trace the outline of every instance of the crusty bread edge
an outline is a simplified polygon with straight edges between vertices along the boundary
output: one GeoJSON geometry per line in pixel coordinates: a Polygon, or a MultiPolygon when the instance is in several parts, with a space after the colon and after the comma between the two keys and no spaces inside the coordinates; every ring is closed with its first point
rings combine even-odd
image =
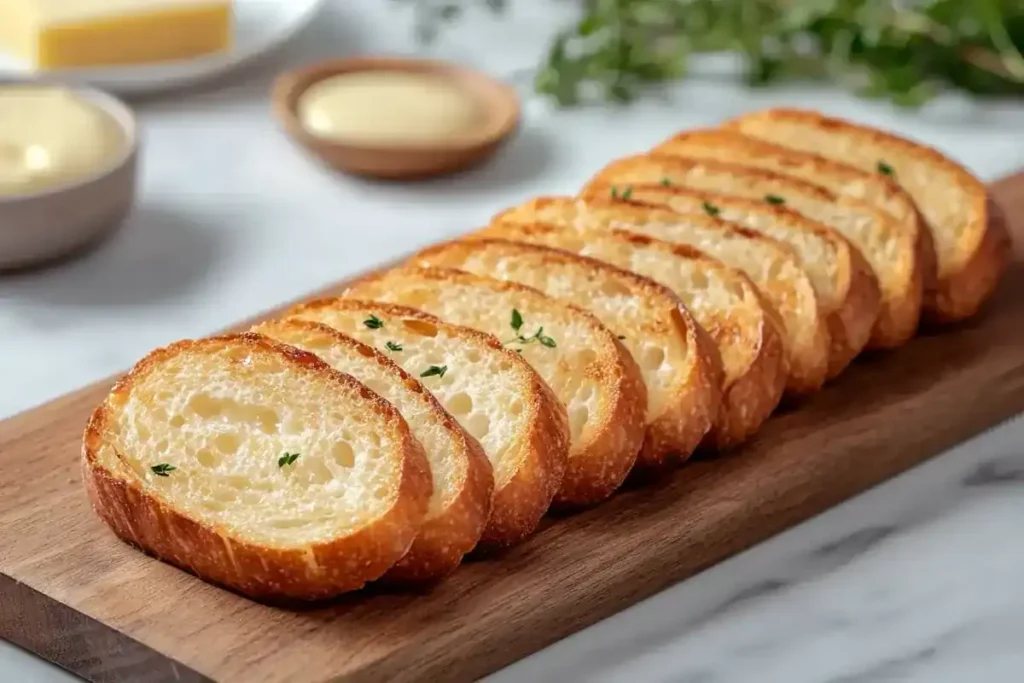
{"type": "Polygon", "coordinates": [[[340,297],[327,297],[299,304],[287,311],[285,317],[300,315],[303,311],[334,307],[344,310],[375,310],[389,316],[416,319],[438,326],[456,336],[467,337],[504,354],[528,379],[527,395],[534,398],[524,409],[532,411],[527,432],[521,436],[517,452],[511,455],[520,465],[505,486],[494,491],[491,513],[476,550],[488,552],[518,544],[532,533],[550,506],[564,475],[569,445],[568,418],[564,407],[534,370],[519,355],[508,349],[494,336],[466,327],[452,325],[422,311],[408,306],[340,297]]]}
{"type": "Polygon", "coordinates": [[[604,350],[595,349],[599,357],[587,367],[587,377],[600,386],[605,410],[590,416],[589,421],[595,428],[587,442],[572,444],[561,485],[552,503],[560,508],[590,506],[607,499],[619,488],[632,468],[643,443],[646,429],[645,416],[647,401],[646,387],[635,361],[626,349],[595,315],[589,311],[548,296],[539,290],[516,282],[497,279],[452,268],[419,266],[409,263],[361,280],[346,291],[344,295],[359,298],[368,298],[364,288],[386,278],[407,276],[427,279],[441,288],[448,283],[485,288],[498,292],[524,295],[554,308],[561,308],[586,322],[598,337],[604,336],[604,350]]]}
{"type": "MultiPolygon", "coordinates": [[[[827,116],[816,111],[789,107],[778,107],[746,114],[726,122],[724,126],[742,129],[743,121],[758,118],[777,118],[783,120],[811,121],[825,128],[851,131],[874,138],[903,149],[909,155],[947,169],[958,176],[967,193],[979,204],[980,219],[972,223],[972,230],[978,237],[973,251],[959,271],[939,276],[934,289],[926,289],[923,305],[925,320],[930,323],[952,323],[964,320],[976,314],[992,294],[1010,259],[1010,239],[1005,217],[990,198],[982,182],[964,167],[932,146],[870,126],[861,124],[837,116],[827,116]]],[[[923,220],[929,231],[933,229],[923,220]]]]}
{"type": "Polygon", "coordinates": [[[508,238],[471,235],[433,245],[418,252],[408,259],[409,264],[460,268],[445,261],[444,255],[448,252],[468,253],[491,246],[523,250],[536,256],[543,262],[557,260],[568,261],[598,271],[604,271],[629,280],[641,297],[655,294],[671,304],[665,311],[677,336],[696,360],[688,366],[689,372],[674,381],[673,400],[667,403],[660,416],[648,416],[647,432],[636,463],[638,470],[653,466],[658,468],[667,461],[681,462],[690,456],[716,418],[720,402],[721,364],[717,348],[692,318],[675,293],[663,285],[649,278],[598,259],[551,246],[508,238]],[[435,254],[442,258],[435,263],[435,254]]]}
{"type": "Polygon", "coordinates": [[[279,318],[258,324],[251,330],[260,334],[277,326],[328,335],[337,344],[352,347],[389,373],[397,376],[406,387],[424,399],[435,417],[452,439],[456,457],[464,463],[463,477],[458,493],[445,509],[433,517],[428,516],[409,550],[380,580],[398,583],[420,583],[437,581],[454,571],[479,540],[490,513],[493,484],[492,468],[479,442],[465,431],[428,390],[389,358],[372,347],[324,324],[298,318],[279,318]]]}
{"type": "Polygon", "coordinates": [[[992,295],[1001,277],[1009,265],[1012,254],[1012,241],[1005,213],[987,192],[985,198],[986,229],[980,244],[966,264],[959,272],[941,280],[926,302],[925,315],[927,322],[945,324],[960,322],[977,314],[992,295]]]}
{"type": "Polygon", "coordinates": [[[197,340],[184,340],[150,353],[116,384],[110,395],[130,391],[135,383],[164,360],[176,354],[213,345],[237,344],[283,357],[289,363],[326,380],[355,388],[394,421],[401,433],[403,468],[394,505],[375,521],[348,536],[306,548],[282,549],[236,540],[207,523],[193,519],[142,489],[136,481],[124,481],[99,464],[97,457],[110,416],[110,406],[105,400],[93,413],[84,432],[81,463],[86,492],[97,515],[123,540],[162,560],[207,580],[258,600],[314,600],[332,597],[358,588],[380,576],[408,551],[423,521],[432,489],[428,466],[423,451],[396,410],[351,377],[337,372],[313,355],[249,332],[197,340]]]}
{"type": "MultiPolygon", "coordinates": [[[[814,307],[814,327],[807,354],[798,355],[799,363],[788,363],[787,382],[787,393],[798,397],[817,392],[827,380],[830,347],[829,330],[818,296],[806,272],[802,267],[791,246],[759,232],[725,221],[714,219],[711,223],[721,230],[733,232],[746,238],[768,242],[787,254],[800,271],[809,301],[814,307]]],[[[674,210],[667,204],[656,201],[626,200],[609,200],[602,186],[594,186],[577,198],[589,205],[610,204],[620,204],[634,208],[673,213],[683,217],[687,215],[674,210]]],[[[679,188],[643,185],[661,193],[672,194],[679,188]]],[[[706,258],[716,258],[710,254],[700,252],[706,258]]],[[[628,232],[628,228],[620,228],[628,232]]],[[[641,186],[633,185],[634,189],[641,186]]]]}

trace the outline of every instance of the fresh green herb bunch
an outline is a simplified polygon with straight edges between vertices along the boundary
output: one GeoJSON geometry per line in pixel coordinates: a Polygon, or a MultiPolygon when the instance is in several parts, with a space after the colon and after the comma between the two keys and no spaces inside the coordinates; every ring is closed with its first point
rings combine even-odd
{"type": "MultiPolygon", "coordinates": [[[[628,102],[648,86],[686,76],[691,55],[709,52],[736,52],[743,55],[748,83],[762,85],[795,78],[828,80],[866,97],[886,98],[902,106],[917,106],[943,88],[952,87],[979,94],[1024,95],[1024,0],[583,0],[580,21],[557,36],[537,77],[536,90],[554,97],[562,105],[574,105],[595,89],[599,98],[628,102]]],[[[402,0],[416,4],[420,38],[431,38],[441,23],[456,18],[471,0],[402,0]]],[[[499,11],[505,3],[491,0],[484,3],[499,11]]]]}

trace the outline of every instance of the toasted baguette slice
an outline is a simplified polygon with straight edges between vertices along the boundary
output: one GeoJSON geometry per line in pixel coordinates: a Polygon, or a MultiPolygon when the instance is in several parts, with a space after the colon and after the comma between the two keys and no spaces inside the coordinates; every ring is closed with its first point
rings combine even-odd
{"type": "Polygon", "coordinates": [[[619,339],[639,365],[647,390],[646,435],[637,468],[660,468],[687,458],[696,448],[717,419],[722,379],[721,359],[713,341],[696,322],[673,291],[649,279],[600,261],[528,243],[491,239],[445,242],[410,257],[410,264],[458,269],[530,286],[560,300],[592,311],[619,339]]]}
{"type": "MultiPolygon", "coordinates": [[[[816,293],[808,276],[789,247],[753,231],[738,228],[706,216],[690,216],[656,208],[602,200],[584,201],[568,197],[549,197],[536,199],[497,216],[495,222],[549,222],[564,225],[604,230],[618,228],[679,244],[687,244],[731,267],[744,272],[760,289],[783,321],[788,359],[787,390],[793,394],[800,395],[818,390],[828,375],[829,349],[829,332],[820,311],[816,293]]],[[[687,294],[672,287],[692,310],[687,294]]]]}
{"type": "Polygon", "coordinates": [[[474,548],[482,533],[490,513],[493,484],[492,467],[479,442],[467,433],[423,386],[380,352],[327,326],[314,322],[292,318],[267,322],[255,327],[253,331],[316,355],[337,370],[351,375],[394,406],[406,421],[413,435],[424,448],[433,479],[434,491],[423,527],[409,551],[383,578],[390,581],[407,582],[436,581],[455,570],[465,554],[474,548]]]}
{"type": "Polygon", "coordinates": [[[935,149],[876,129],[798,109],[770,109],[744,116],[727,124],[728,128],[781,145],[843,162],[867,172],[889,175],[909,193],[930,230],[937,258],[937,281],[935,289],[925,294],[925,312],[930,321],[951,322],[971,317],[990,296],[1009,261],[1010,243],[1004,216],[988,195],[982,182],[964,168],[935,149]]]}
{"type": "MultiPolygon", "coordinates": [[[[864,255],[843,236],[844,231],[855,234],[865,225],[891,227],[886,216],[866,206],[862,210],[836,207],[834,196],[821,188],[777,174],[735,164],[670,157],[637,156],[619,160],[606,167],[584,192],[584,197],[607,198],[609,182],[636,182],[631,198],[638,202],[661,205],[683,213],[710,213],[791,245],[813,282],[833,337],[830,377],[841,371],[875,334],[872,330],[879,318],[881,298],[876,274],[867,265],[864,255]],[[663,187],[666,178],[673,187],[663,187]]],[[[877,326],[885,331],[894,325],[899,344],[915,332],[919,316],[921,287],[918,279],[916,289],[898,302],[900,317],[893,323],[887,316],[877,326]]]]}
{"type": "Polygon", "coordinates": [[[540,375],[567,409],[571,438],[567,467],[555,502],[562,506],[590,505],[610,497],[623,482],[635,462],[644,440],[646,392],[638,366],[612,333],[590,313],[546,296],[537,290],[514,283],[449,269],[407,267],[395,269],[358,281],[345,292],[346,296],[409,305],[455,324],[474,328],[504,339],[506,346],[521,355],[540,375]]]}
{"type": "MultiPolygon", "coordinates": [[[[723,366],[721,406],[715,423],[705,442],[710,448],[726,448],[740,443],[750,437],[767,418],[779,403],[787,378],[785,352],[781,322],[775,320],[773,309],[762,298],[752,283],[742,274],[687,246],[671,244],[634,233],[616,230],[579,229],[567,223],[530,223],[510,221],[493,223],[478,234],[482,237],[500,237],[552,247],[587,256],[652,279],[675,292],[716,343],[723,366]]],[[[627,339],[637,334],[626,331],[627,339]]]]}
{"type": "Polygon", "coordinates": [[[303,304],[292,309],[284,316],[320,322],[380,350],[431,391],[464,428],[481,443],[493,467],[494,491],[491,515],[479,544],[491,550],[519,543],[533,532],[561,485],[570,441],[566,410],[528,363],[494,337],[471,329],[449,324],[416,309],[384,303],[331,297],[303,304]]]}
{"type": "Polygon", "coordinates": [[[738,130],[724,128],[685,131],[674,136],[653,149],[651,153],[709,159],[738,163],[773,171],[821,186],[836,195],[839,203],[848,202],[850,198],[864,201],[889,215],[914,247],[925,290],[933,289],[936,281],[937,267],[935,250],[931,235],[919,213],[913,199],[893,178],[873,171],[869,172],[813,153],[800,151],[743,134],[738,130]]]}
{"type": "Polygon", "coordinates": [[[395,408],[352,378],[335,371],[314,356],[252,333],[182,342],[152,352],[118,383],[92,416],[85,431],[82,462],[84,483],[95,510],[120,538],[202,578],[259,599],[321,599],[355,589],[380,576],[406,553],[421,527],[431,495],[431,477],[422,449],[395,408]]]}

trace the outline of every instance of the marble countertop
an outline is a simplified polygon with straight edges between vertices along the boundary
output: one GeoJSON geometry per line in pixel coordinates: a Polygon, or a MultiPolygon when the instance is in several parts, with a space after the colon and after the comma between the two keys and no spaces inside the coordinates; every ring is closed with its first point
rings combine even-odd
{"type": "MultiPolygon", "coordinates": [[[[679,128],[710,124],[754,107],[791,102],[856,118],[928,140],[987,179],[1024,166],[1024,103],[981,104],[950,96],[919,112],[903,112],[824,89],[800,86],[750,92],[712,68],[668,93],[629,106],[561,111],[527,96],[523,129],[493,163],[457,178],[403,186],[343,178],[317,167],[278,132],[267,107],[267,87],[276,70],[316,58],[365,51],[412,52],[407,13],[386,2],[361,5],[358,11],[330,2],[323,15],[288,48],[210,88],[136,102],[144,133],[143,192],[134,217],[115,237],[84,257],[49,270],[0,278],[0,417],[11,415],[124,368],[153,347],[182,337],[204,335],[416,248],[474,227],[498,210],[533,195],[574,191],[588,175],[612,158],[646,148],[679,128]]],[[[1024,420],[1018,418],[904,475],[494,675],[493,681],[547,680],[802,683],[1024,681],[1024,533],[1024,420]]],[[[447,36],[431,54],[459,59],[512,81],[527,95],[528,73],[558,17],[546,2],[525,2],[503,23],[472,14],[472,25],[447,36]]],[[[69,675],[0,642],[0,681],[65,681],[69,675]]]]}

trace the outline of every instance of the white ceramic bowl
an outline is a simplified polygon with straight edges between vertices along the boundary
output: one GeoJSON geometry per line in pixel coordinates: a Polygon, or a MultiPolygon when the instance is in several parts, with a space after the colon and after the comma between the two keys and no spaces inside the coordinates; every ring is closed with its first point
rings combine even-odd
{"type": "MultiPolygon", "coordinates": [[[[65,185],[26,195],[0,196],[0,270],[19,269],[37,265],[69,255],[94,243],[118,226],[131,211],[136,195],[137,163],[140,145],[135,116],[127,105],[110,95],[90,88],[68,87],[72,92],[102,109],[118,123],[125,136],[124,150],[111,165],[95,175],[65,185]]],[[[52,85],[40,81],[37,85],[52,85]]]]}

